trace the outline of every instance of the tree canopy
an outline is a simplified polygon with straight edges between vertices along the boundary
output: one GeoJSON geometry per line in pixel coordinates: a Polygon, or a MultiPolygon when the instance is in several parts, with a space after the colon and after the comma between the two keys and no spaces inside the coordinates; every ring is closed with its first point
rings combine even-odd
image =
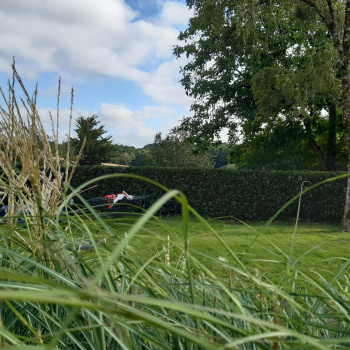
{"type": "MultiPolygon", "coordinates": [[[[319,168],[323,170],[335,169],[347,160],[337,158],[340,146],[338,141],[346,139],[347,154],[349,152],[350,136],[350,0],[187,0],[187,5],[194,10],[189,26],[179,37],[183,44],[175,47],[174,52],[177,56],[185,55],[189,62],[182,68],[183,76],[182,83],[187,93],[196,100],[192,105],[193,117],[188,117],[183,120],[182,127],[190,132],[192,141],[207,148],[209,143],[214,142],[223,128],[227,127],[231,140],[236,141],[239,136],[244,140],[264,133],[266,128],[271,129],[274,125],[272,121],[279,117],[279,124],[285,122],[301,127],[305,139],[319,163],[319,168]],[[324,118],[328,120],[327,137],[324,149],[318,139],[319,122],[323,123],[324,118]]],[[[350,232],[350,176],[348,180],[344,218],[344,229],[350,232]]]]}
{"type": "Polygon", "coordinates": [[[185,140],[185,134],[175,129],[173,129],[163,138],[161,133],[157,133],[154,140],[154,143],[148,147],[155,166],[162,167],[177,167],[181,168],[185,167],[190,168],[213,168],[215,163],[213,155],[209,153],[199,154],[194,154],[194,146],[185,140]]]}
{"type": "MultiPolygon", "coordinates": [[[[302,1],[271,1],[193,0],[187,2],[188,6],[194,9],[194,15],[191,19],[188,28],[178,36],[182,43],[173,50],[177,56],[186,55],[189,61],[182,69],[183,76],[182,83],[188,95],[195,98],[192,107],[193,116],[185,117],[181,126],[190,133],[190,140],[203,148],[207,148],[219,138],[219,134],[224,128],[228,128],[231,144],[246,143],[246,148],[258,144],[256,140],[261,139],[268,134],[275,142],[269,142],[266,162],[271,161],[276,164],[271,157],[271,150],[278,155],[281,151],[284,141],[280,132],[283,124],[289,132],[297,132],[292,137],[295,144],[294,152],[298,151],[297,158],[303,157],[302,150],[313,155],[317,166],[322,170],[333,170],[344,167],[346,159],[343,152],[346,129],[341,117],[341,92],[339,59],[328,29],[311,7],[302,1]]],[[[299,168],[302,163],[289,161],[290,168],[299,168]]]]}
{"type": "Polygon", "coordinates": [[[99,118],[96,114],[90,117],[85,117],[81,116],[76,119],[76,127],[74,130],[78,136],[71,139],[71,143],[76,152],[78,153],[85,141],[85,144],[80,162],[81,165],[88,165],[99,164],[102,162],[109,162],[113,156],[114,145],[111,140],[112,136],[104,136],[107,132],[97,119],[99,118]]]}

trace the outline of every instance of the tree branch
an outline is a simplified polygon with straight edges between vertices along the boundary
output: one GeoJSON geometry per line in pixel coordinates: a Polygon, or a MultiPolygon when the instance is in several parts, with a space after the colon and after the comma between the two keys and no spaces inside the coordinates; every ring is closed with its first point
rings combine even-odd
{"type": "Polygon", "coordinates": [[[326,24],[327,20],[327,19],[322,12],[317,6],[315,2],[311,0],[302,0],[300,1],[306,4],[314,10],[321,18],[326,24]]]}
{"type": "Polygon", "coordinates": [[[336,21],[334,14],[334,9],[332,0],[327,0],[327,2],[328,6],[332,21],[336,22],[334,21],[336,21]]]}
{"type": "Polygon", "coordinates": [[[344,24],[343,43],[343,55],[346,61],[342,63],[347,66],[349,62],[350,39],[350,0],[346,0],[345,17],[344,24]]]}
{"type": "MultiPolygon", "coordinates": [[[[299,0],[304,3],[314,10],[320,17],[323,21],[327,27],[333,39],[334,45],[338,52],[341,59],[342,61],[343,59],[343,46],[341,43],[341,37],[339,32],[337,29],[337,25],[336,18],[334,14],[334,9],[333,5],[332,0],[327,0],[328,7],[329,11],[329,16],[323,13],[313,0],[299,0]]],[[[347,2],[347,7],[350,3],[349,0],[347,2]]]]}

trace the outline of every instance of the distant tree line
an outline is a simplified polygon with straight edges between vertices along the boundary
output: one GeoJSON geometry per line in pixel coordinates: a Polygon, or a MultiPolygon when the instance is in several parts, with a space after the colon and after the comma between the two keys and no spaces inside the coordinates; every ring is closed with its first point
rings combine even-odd
{"type": "MultiPolygon", "coordinates": [[[[218,168],[228,164],[230,151],[229,146],[224,144],[210,149],[201,153],[196,152],[196,147],[186,140],[186,133],[175,128],[163,137],[160,132],[155,135],[154,142],[141,148],[137,148],[133,146],[114,144],[105,127],[101,125],[97,115],[87,117],[80,116],[76,121],[75,128],[76,137],[71,138],[70,147],[71,155],[77,154],[82,150],[81,165],[97,165],[103,163],[109,163],[130,166],[142,166],[190,168],[218,168]]],[[[68,150],[68,142],[65,141],[60,144],[60,155],[64,157],[68,150]]]]}
{"type": "MultiPolygon", "coordinates": [[[[96,115],[89,117],[80,116],[76,121],[75,128],[76,137],[71,138],[70,151],[72,156],[79,153],[84,144],[80,165],[97,165],[103,163],[109,163],[127,166],[144,166],[190,168],[219,168],[224,166],[232,168],[275,170],[320,170],[319,164],[303,135],[303,131],[298,132],[296,125],[276,124],[272,132],[268,129],[251,139],[245,139],[241,142],[212,144],[206,148],[201,148],[192,140],[188,131],[184,130],[183,126],[173,128],[165,136],[157,132],[152,143],[140,148],[128,145],[114,144],[111,137],[96,115]]],[[[345,144],[345,139],[338,139],[338,145],[344,144],[337,151],[339,157],[342,153],[342,159],[346,159],[347,148],[345,144]]],[[[67,152],[68,143],[65,141],[60,144],[60,153],[63,158],[67,152]]]]}

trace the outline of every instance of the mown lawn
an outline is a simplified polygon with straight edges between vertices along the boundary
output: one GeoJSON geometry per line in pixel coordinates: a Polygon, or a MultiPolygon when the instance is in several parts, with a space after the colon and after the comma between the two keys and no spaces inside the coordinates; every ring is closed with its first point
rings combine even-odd
{"type": "MultiPolygon", "coordinates": [[[[295,228],[294,224],[274,223],[267,227],[265,223],[244,224],[233,220],[218,219],[220,220],[210,220],[209,223],[218,235],[245,265],[255,270],[258,276],[267,273],[270,277],[276,275],[276,281],[286,274],[295,228]]],[[[319,224],[311,223],[299,223],[296,232],[294,247],[291,257],[291,264],[295,264],[297,268],[308,273],[317,272],[330,279],[337,273],[347,257],[349,258],[350,234],[343,232],[340,225],[319,224]]],[[[181,229],[182,223],[180,218],[173,217],[153,220],[134,238],[130,245],[137,252],[139,257],[147,258],[158,252],[163,259],[169,246],[171,263],[177,262],[183,250],[183,243],[181,229]]],[[[208,228],[205,224],[200,223],[197,219],[192,219],[190,225],[189,244],[192,254],[219,276],[225,277],[227,272],[213,262],[213,258],[222,260],[229,259],[229,254],[222,244],[208,228]]],[[[124,218],[118,222],[115,229],[123,233],[127,231],[133,220],[124,218]]]]}

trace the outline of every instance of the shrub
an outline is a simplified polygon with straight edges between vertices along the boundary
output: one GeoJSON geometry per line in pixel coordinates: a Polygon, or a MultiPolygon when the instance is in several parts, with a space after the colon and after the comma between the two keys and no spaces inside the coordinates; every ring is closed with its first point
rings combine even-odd
{"type": "MultiPolygon", "coordinates": [[[[235,170],[209,169],[211,170],[140,167],[121,168],[113,167],[102,167],[98,166],[90,167],[78,166],[72,184],[75,188],[84,182],[102,175],[117,173],[124,174],[134,174],[146,177],[163,184],[170,189],[176,188],[185,193],[191,206],[201,214],[210,217],[232,216],[241,220],[260,221],[267,220],[290,199],[300,193],[302,183],[314,184],[345,173],[325,172],[298,172],[235,170]]],[[[337,223],[341,222],[345,200],[346,180],[342,178],[335,181],[327,182],[308,192],[303,195],[300,217],[302,221],[337,223]]],[[[105,180],[84,194],[86,198],[124,191],[137,195],[150,194],[152,202],[161,196],[162,191],[151,184],[124,177],[105,180]]],[[[160,214],[165,215],[181,214],[181,206],[172,201],[160,210],[160,214]]],[[[296,214],[296,202],[281,213],[277,220],[292,221],[296,214]]]]}

